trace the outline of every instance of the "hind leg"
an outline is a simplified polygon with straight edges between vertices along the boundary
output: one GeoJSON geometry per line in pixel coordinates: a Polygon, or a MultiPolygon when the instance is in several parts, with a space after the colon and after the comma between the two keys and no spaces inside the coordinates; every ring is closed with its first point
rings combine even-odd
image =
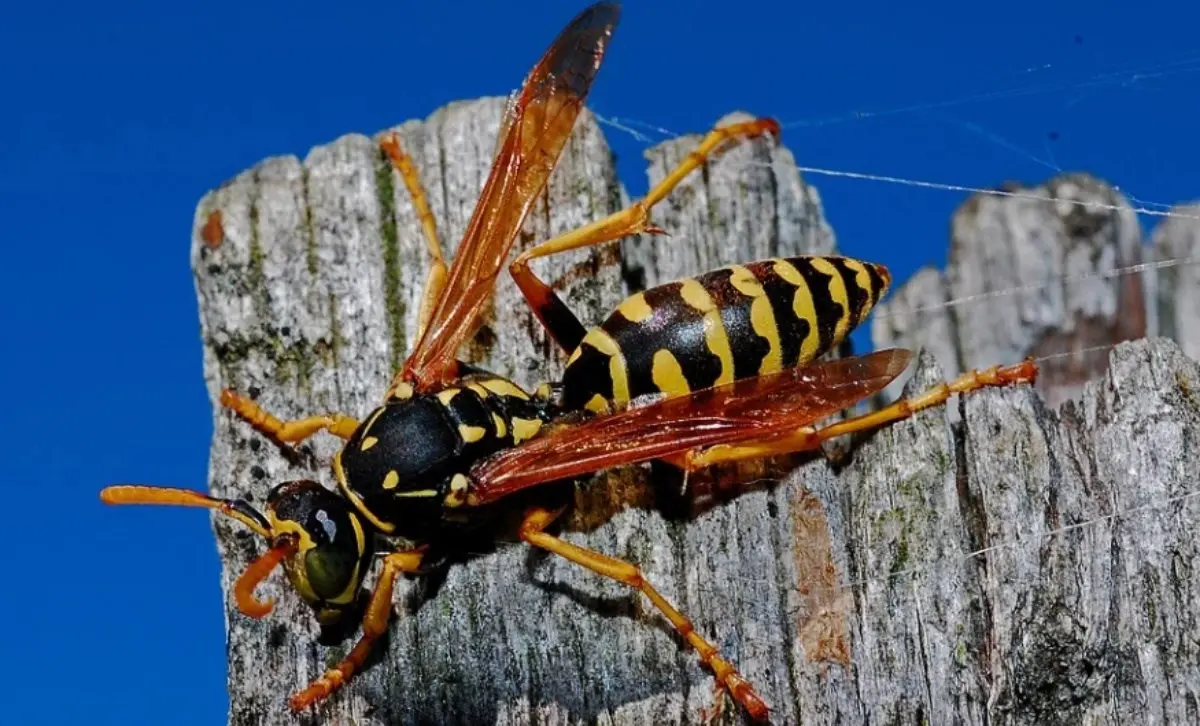
{"type": "Polygon", "coordinates": [[[542,531],[556,518],[557,513],[536,507],[528,512],[520,529],[521,539],[542,549],[549,551],[596,573],[640,590],[673,626],[679,634],[697,653],[701,661],[715,673],[719,689],[729,692],[755,719],[764,719],[770,710],[753,688],[728,661],[721,657],[716,648],[696,632],[691,621],[676,608],[649,583],[636,565],[576,545],[542,531]]]}
{"type": "Polygon", "coordinates": [[[284,421],[272,415],[250,399],[226,389],[221,393],[220,403],[223,407],[231,409],[236,415],[257,430],[281,446],[302,441],[323,429],[342,439],[349,439],[358,426],[358,420],[340,413],[317,415],[295,420],[284,421]]]}
{"type": "Polygon", "coordinates": [[[986,387],[1003,387],[1024,383],[1032,383],[1036,379],[1037,369],[1031,359],[1018,364],[1003,367],[997,366],[983,370],[971,370],[952,381],[940,383],[914,397],[901,399],[877,411],[853,417],[822,427],[807,426],[775,438],[744,444],[715,446],[672,458],[671,463],[687,471],[693,471],[723,463],[815,450],[825,441],[844,435],[871,430],[908,418],[922,410],[944,404],[952,394],[969,393],[986,387]]]}

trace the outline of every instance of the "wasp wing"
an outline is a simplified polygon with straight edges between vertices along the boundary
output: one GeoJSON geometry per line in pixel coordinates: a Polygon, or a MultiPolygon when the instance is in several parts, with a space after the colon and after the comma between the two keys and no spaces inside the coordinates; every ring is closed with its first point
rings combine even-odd
{"type": "Polygon", "coordinates": [[[471,504],[486,504],[530,486],[573,477],[609,468],[663,458],[714,445],[748,443],[786,434],[846,408],[883,389],[907,367],[912,353],[903,349],[889,349],[868,355],[815,364],[720,386],[590,419],[578,424],[564,424],[509,450],[504,450],[476,464],[469,474],[475,483],[470,498],[471,504]]]}
{"type": "Polygon", "coordinates": [[[619,17],[618,6],[598,3],[577,16],[562,32],[527,76],[523,86],[511,101],[501,128],[493,167],[451,265],[443,293],[432,312],[426,330],[399,374],[399,379],[413,383],[420,391],[436,388],[455,377],[457,349],[471,333],[478,314],[491,293],[515,239],[535,199],[542,192],[566,142],[596,74],[619,17]]]}

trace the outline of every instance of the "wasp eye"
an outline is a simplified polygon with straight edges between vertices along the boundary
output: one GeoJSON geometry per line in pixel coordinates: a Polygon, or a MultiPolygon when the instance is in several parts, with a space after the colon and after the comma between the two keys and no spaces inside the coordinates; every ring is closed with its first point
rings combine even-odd
{"type": "Polygon", "coordinates": [[[304,557],[304,565],[308,580],[314,592],[323,599],[333,599],[344,593],[355,578],[359,555],[357,548],[350,548],[325,545],[315,547],[307,552],[304,557]]]}

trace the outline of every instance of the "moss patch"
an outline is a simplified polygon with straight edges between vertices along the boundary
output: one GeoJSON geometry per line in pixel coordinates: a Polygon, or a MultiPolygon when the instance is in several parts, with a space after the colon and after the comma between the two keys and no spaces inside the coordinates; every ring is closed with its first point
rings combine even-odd
{"type": "Polygon", "coordinates": [[[395,190],[392,166],[385,153],[380,149],[377,159],[376,178],[384,269],[384,284],[386,311],[392,346],[391,363],[393,369],[399,369],[406,346],[406,338],[404,326],[405,306],[401,296],[401,287],[399,273],[399,244],[394,202],[395,190]]]}
{"type": "Polygon", "coordinates": [[[309,274],[316,276],[318,269],[318,262],[316,250],[315,230],[313,220],[313,211],[309,199],[309,187],[310,177],[308,168],[302,168],[302,187],[304,210],[304,218],[303,222],[306,244],[306,264],[309,274]]]}
{"type": "Polygon", "coordinates": [[[210,338],[207,342],[216,356],[223,370],[223,378],[230,380],[229,370],[255,355],[271,363],[275,372],[274,381],[278,386],[294,381],[304,393],[310,392],[310,381],[318,359],[327,365],[334,357],[334,345],[329,341],[321,339],[313,343],[303,339],[286,342],[274,326],[267,326],[262,337],[248,337],[241,335],[233,335],[226,341],[218,342],[210,338]]]}
{"type": "Polygon", "coordinates": [[[269,318],[269,299],[265,283],[265,274],[264,270],[265,254],[261,244],[259,225],[259,214],[256,200],[251,206],[249,211],[251,238],[248,263],[247,284],[254,303],[256,313],[260,319],[265,320],[269,318]]]}

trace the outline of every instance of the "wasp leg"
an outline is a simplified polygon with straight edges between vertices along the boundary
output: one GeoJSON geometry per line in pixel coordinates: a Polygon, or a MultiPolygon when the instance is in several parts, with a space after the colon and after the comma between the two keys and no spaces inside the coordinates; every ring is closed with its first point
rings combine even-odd
{"type": "Polygon", "coordinates": [[[724,144],[738,137],[751,138],[767,133],[779,135],[779,124],[771,118],[733,124],[713,129],[692,152],[642,199],[613,214],[538,245],[520,254],[509,266],[510,274],[541,323],[564,351],[573,353],[587,332],[575,315],[548,285],[535,275],[528,265],[531,260],[570,250],[599,245],[643,232],[661,235],[665,231],[649,223],[649,213],[652,207],[666,197],[687,175],[700,166],[724,144]]]}
{"type": "Polygon", "coordinates": [[[405,183],[422,228],[432,262],[426,278],[419,315],[418,339],[423,333],[434,305],[440,297],[447,277],[447,269],[437,231],[435,218],[430,208],[427,195],[411,158],[400,145],[398,133],[393,132],[386,135],[381,141],[381,147],[405,183]]]}
{"type": "Polygon", "coordinates": [[[970,370],[952,381],[938,384],[915,397],[901,399],[874,412],[849,418],[824,427],[807,426],[785,435],[749,444],[719,445],[690,453],[671,462],[684,469],[693,471],[722,463],[814,450],[824,441],[848,434],[870,430],[911,417],[916,412],[943,404],[952,395],[966,393],[989,387],[1002,387],[1036,381],[1037,369],[1031,359],[1021,363],[1005,367],[997,366],[983,370],[970,370]]]}
{"type": "Polygon", "coordinates": [[[702,663],[712,669],[720,687],[727,690],[756,719],[766,718],[769,709],[753,688],[728,661],[721,658],[715,647],[695,632],[693,624],[655,589],[644,577],[637,566],[570,543],[543,531],[559,514],[543,508],[535,508],[528,511],[520,528],[520,535],[522,540],[553,553],[599,574],[640,590],[671,623],[677,631],[698,654],[702,663]]]}
{"type": "Polygon", "coordinates": [[[221,392],[220,401],[221,405],[232,410],[237,416],[280,445],[299,442],[322,430],[326,430],[343,439],[349,439],[358,426],[358,420],[339,413],[312,416],[297,420],[283,421],[261,408],[256,402],[227,389],[221,392]]]}
{"type": "Polygon", "coordinates": [[[423,549],[389,554],[384,559],[382,569],[363,618],[362,636],[345,659],[322,675],[305,689],[293,695],[289,701],[290,708],[294,711],[301,711],[327,698],[346,683],[362,668],[374,643],[386,632],[391,615],[394,580],[398,574],[419,571],[424,553],[423,549]]]}

